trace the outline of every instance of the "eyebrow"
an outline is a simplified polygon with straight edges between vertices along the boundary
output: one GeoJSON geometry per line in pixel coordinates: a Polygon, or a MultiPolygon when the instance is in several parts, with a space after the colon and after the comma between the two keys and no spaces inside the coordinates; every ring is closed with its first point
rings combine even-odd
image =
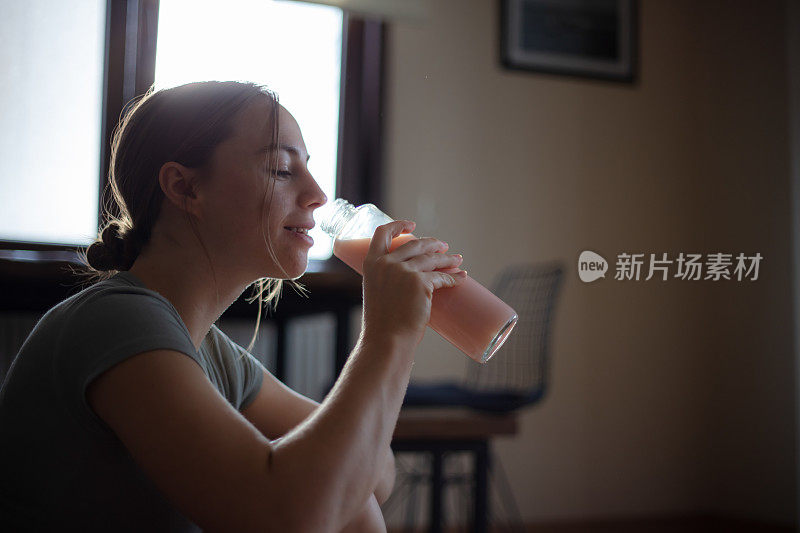
{"type": "MultiPolygon", "coordinates": [[[[296,146],[281,144],[276,146],[281,150],[286,151],[299,157],[301,156],[300,150],[296,146]]],[[[264,147],[261,151],[266,151],[270,150],[277,145],[272,144],[264,147]]],[[[306,163],[310,160],[310,155],[306,154],[306,163]]]]}

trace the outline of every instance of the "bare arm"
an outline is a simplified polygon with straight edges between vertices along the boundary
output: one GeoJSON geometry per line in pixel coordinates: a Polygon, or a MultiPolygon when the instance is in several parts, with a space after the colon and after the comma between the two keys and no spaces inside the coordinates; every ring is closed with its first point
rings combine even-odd
{"type": "MultiPolygon", "coordinates": [[[[366,505],[361,511],[340,533],[386,533],[386,525],[381,508],[382,502],[378,500],[374,493],[368,500],[366,505]]],[[[276,445],[280,438],[272,442],[276,445]]]]}
{"type": "Polygon", "coordinates": [[[386,533],[386,525],[379,505],[374,496],[369,498],[367,506],[363,509],[361,513],[343,529],[341,533],[386,533]]]}
{"type": "MultiPolygon", "coordinates": [[[[277,445],[286,434],[309,418],[319,407],[319,403],[295,391],[279,380],[264,368],[262,386],[253,401],[240,412],[266,437],[272,440],[273,446],[277,445]]],[[[378,504],[383,505],[390,495],[394,487],[396,476],[396,470],[395,459],[391,448],[387,447],[380,462],[380,468],[381,474],[377,485],[373,491],[378,504]]]]}
{"type": "MultiPolygon", "coordinates": [[[[317,485],[305,489],[309,500],[296,502],[302,507],[316,503],[323,516],[309,517],[311,529],[322,530],[332,518],[335,532],[357,516],[369,499],[379,480],[381,455],[390,444],[413,366],[413,353],[422,337],[430,316],[431,296],[436,289],[455,286],[467,277],[463,271],[451,274],[435,271],[439,268],[452,268],[461,262],[460,256],[448,256],[442,253],[448,245],[434,238],[415,239],[396,246],[394,239],[404,229],[413,230],[413,222],[397,221],[377,227],[363,263],[364,279],[364,323],[360,339],[334,387],[319,409],[303,424],[289,433],[275,449],[273,469],[279,477],[288,477],[280,469],[290,465],[298,472],[297,480],[317,478],[317,485]],[[303,462],[301,458],[313,456],[315,452],[330,469],[315,472],[318,462],[303,462]],[[316,438],[302,439],[303,434],[313,434],[316,438]]],[[[290,492],[302,493],[302,487],[295,485],[290,492]]]]}
{"type": "MultiPolygon", "coordinates": [[[[343,529],[341,533],[386,533],[386,527],[381,506],[386,500],[379,500],[377,496],[378,492],[377,488],[375,492],[368,500],[367,504],[357,516],[343,529]]],[[[272,445],[277,445],[281,438],[272,441],[272,445]]],[[[394,460],[392,455],[392,468],[394,468],[394,460]]],[[[394,472],[392,472],[391,479],[394,480],[394,472]]],[[[390,493],[386,494],[387,500],[390,493]]]]}
{"type": "Polygon", "coordinates": [[[410,375],[414,347],[389,338],[369,342],[362,337],[346,364],[338,381],[321,406],[308,419],[284,436],[274,449],[273,470],[279,478],[289,477],[283,468],[290,468],[295,475],[286,490],[303,495],[293,502],[298,513],[307,510],[310,530],[326,531],[329,524],[338,532],[363,511],[385,471],[380,467],[390,443],[410,375]],[[310,486],[306,484],[309,479],[315,480],[310,486]]]}

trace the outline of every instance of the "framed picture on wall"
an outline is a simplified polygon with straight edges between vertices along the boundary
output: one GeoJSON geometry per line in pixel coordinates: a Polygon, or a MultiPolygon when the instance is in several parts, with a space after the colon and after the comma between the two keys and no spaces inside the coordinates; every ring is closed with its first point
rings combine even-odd
{"type": "Polygon", "coordinates": [[[565,75],[586,77],[632,83],[636,81],[637,55],[637,0],[500,0],[500,48],[501,64],[506,68],[565,75]]]}

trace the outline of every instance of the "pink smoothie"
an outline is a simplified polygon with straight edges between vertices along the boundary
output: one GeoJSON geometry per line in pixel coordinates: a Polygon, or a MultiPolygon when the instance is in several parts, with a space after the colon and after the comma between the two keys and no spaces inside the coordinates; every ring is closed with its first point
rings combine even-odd
{"type": "MultiPolygon", "coordinates": [[[[439,289],[433,293],[429,326],[447,340],[477,362],[484,363],[497,351],[504,342],[516,323],[516,312],[491,292],[469,276],[458,286],[439,289]],[[491,350],[487,352],[491,344],[491,350]]],[[[363,276],[363,261],[368,251],[371,238],[334,240],[333,254],[363,276]]],[[[394,238],[390,247],[390,252],[407,241],[417,238],[412,234],[403,234],[394,238]]]]}

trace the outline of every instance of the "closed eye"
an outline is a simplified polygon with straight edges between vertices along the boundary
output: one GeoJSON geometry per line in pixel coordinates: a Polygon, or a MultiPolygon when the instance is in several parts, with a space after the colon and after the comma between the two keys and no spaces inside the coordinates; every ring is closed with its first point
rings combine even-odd
{"type": "Polygon", "coordinates": [[[277,174],[279,176],[290,176],[293,174],[289,171],[278,171],[277,174]]]}

